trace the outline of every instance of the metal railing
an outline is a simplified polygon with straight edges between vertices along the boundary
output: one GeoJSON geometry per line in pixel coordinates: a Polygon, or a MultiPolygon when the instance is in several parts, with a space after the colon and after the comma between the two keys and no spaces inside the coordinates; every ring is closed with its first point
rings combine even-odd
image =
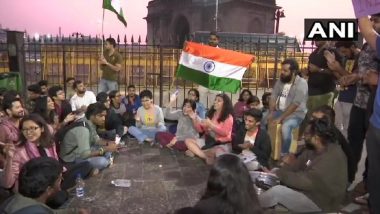
{"type": "MultiPolygon", "coordinates": [[[[53,38],[42,38],[38,40],[27,37],[25,41],[24,48],[25,64],[26,72],[25,76],[27,85],[34,83],[42,79],[48,80],[50,85],[65,85],[64,80],[68,77],[74,77],[83,81],[93,90],[97,93],[97,85],[101,76],[101,71],[98,64],[98,58],[101,53],[101,38],[81,37],[77,36],[75,37],[61,38],[57,37],[53,38]]],[[[140,37],[135,41],[132,36],[128,42],[126,35],[122,40],[117,36],[117,48],[123,58],[122,69],[118,78],[120,90],[126,92],[126,86],[130,84],[134,84],[138,91],[149,88],[155,93],[159,92],[159,104],[162,106],[164,90],[169,92],[176,88],[180,88],[185,90],[196,86],[192,82],[183,80],[176,79],[175,74],[181,52],[181,49],[160,43],[151,45],[143,44],[140,37]]],[[[277,47],[264,42],[260,43],[244,40],[238,40],[225,42],[222,47],[255,55],[255,61],[248,69],[243,78],[243,88],[247,88],[253,90],[257,95],[258,88],[270,88],[278,75],[281,61],[289,57],[295,58],[299,63],[301,68],[306,68],[309,53],[314,49],[314,46],[307,47],[303,44],[298,44],[296,39],[291,43],[285,43],[277,47]]],[[[7,57],[6,44],[0,44],[0,72],[10,71],[7,67],[7,57]]]]}

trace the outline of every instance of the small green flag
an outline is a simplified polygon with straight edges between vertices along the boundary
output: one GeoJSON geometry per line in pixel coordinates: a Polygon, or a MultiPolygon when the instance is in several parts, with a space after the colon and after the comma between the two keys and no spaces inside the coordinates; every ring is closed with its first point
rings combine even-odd
{"type": "Polygon", "coordinates": [[[122,11],[120,0],[103,0],[103,9],[107,9],[115,13],[116,13],[118,19],[123,23],[125,27],[127,27],[127,23],[125,19],[123,13],[123,9],[122,11]]]}

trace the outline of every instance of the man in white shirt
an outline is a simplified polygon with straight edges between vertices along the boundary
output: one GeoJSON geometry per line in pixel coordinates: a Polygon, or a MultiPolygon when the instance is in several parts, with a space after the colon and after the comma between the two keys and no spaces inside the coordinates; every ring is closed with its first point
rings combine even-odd
{"type": "Polygon", "coordinates": [[[82,81],[78,80],[74,82],[73,87],[76,93],[74,95],[70,100],[71,108],[72,106],[72,111],[78,111],[85,112],[87,108],[90,104],[96,103],[96,98],[95,94],[91,91],[87,91],[82,81]]]}

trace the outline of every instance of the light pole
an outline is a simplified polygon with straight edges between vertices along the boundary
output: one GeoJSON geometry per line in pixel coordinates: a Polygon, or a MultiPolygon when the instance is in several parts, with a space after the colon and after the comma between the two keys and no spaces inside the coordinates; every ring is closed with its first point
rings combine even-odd
{"type": "Polygon", "coordinates": [[[216,4],[215,17],[215,32],[219,31],[218,30],[218,10],[219,0],[216,0],[216,4]]]}
{"type": "Polygon", "coordinates": [[[283,8],[281,11],[281,8],[278,8],[275,13],[275,17],[276,23],[275,33],[278,34],[279,30],[280,18],[284,18],[285,16],[283,8]]]}

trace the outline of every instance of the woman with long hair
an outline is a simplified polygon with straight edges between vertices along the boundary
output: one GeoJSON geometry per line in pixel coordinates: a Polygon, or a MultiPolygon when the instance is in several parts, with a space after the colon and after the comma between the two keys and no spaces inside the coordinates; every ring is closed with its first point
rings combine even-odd
{"type": "Polygon", "coordinates": [[[196,114],[202,119],[204,119],[206,116],[206,109],[202,103],[200,101],[200,94],[198,90],[193,88],[188,91],[188,99],[192,100],[196,102],[196,114]]]}
{"type": "Polygon", "coordinates": [[[232,104],[230,98],[225,94],[218,94],[215,98],[214,104],[209,111],[206,119],[202,120],[194,113],[189,115],[192,119],[194,126],[199,133],[203,133],[204,137],[200,139],[194,139],[190,138],[185,140],[186,145],[189,150],[185,152],[189,156],[194,156],[194,154],[204,160],[209,164],[212,164],[215,157],[225,153],[231,152],[231,136],[233,124],[232,108],[232,104]]]}
{"type": "Polygon", "coordinates": [[[253,95],[251,91],[247,89],[243,89],[245,90],[242,90],[239,96],[238,102],[234,104],[234,116],[239,119],[242,119],[244,111],[248,110],[250,107],[248,101],[250,101],[252,99],[253,95]]]}
{"type": "MultiPolygon", "coordinates": [[[[59,161],[54,140],[48,125],[40,115],[36,114],[31,114],[24,117],[20,122],[20,129],[21,131],[20,142],[17,146],[12,158],[10,158],[6,161],[5,170],[6,171],[3,183],[4,187],[9,188],[13,187],[16,192],[18,189],[18,177],[20,170],[25,163],[32,159],[39,157],[51,157],[59,161]]],[[[67,190],[75,185],[75,179],[78,173],[85,177],[89,176],[92,170],[91,165],[87,162],[81,162],[83,163],[76,164],[70,167],[66,168],[63,174],[64,179],[61,185],[62,190],[67,190]]]]}
{"type": "Polygon", "coordinates": [[[48,124],[53,126],[58,124],[58,117],[55,112],[55,107],[54,102],[52,98],[48,96],[42,96],[36,100],[35,105],[33,112],[33,113],[38,114],[45,120],[48,124]]]}
{"type": "Polygon", "coordinates": [[[61,123],[59,120],[59,116],[56,112],[55,110],[55,106],[54,102],[52,98],[48,96],[42,96],[36,100],[35,105],[33,112],[35,114],[37,114],[41,116],[47,123],[51,129],[53,134],[61,127],[62,127],[71,122],[75,119],[75,114],[71,113],[66,115],[63,121],[61,123]]]}
{"type": "MultiPolygon", "coordinates": [[[[221,213],[226,214],[259,214],[263,213],[250,175],[244,164],[239,157],[233,154],[224,154],[217,158],[215,165],[211,168],[205,192],[198,203],[191,209],[195,209],[198,213],[213,214],[217,214],[221,213]]],[[[188,207],[176,212],[181,214],[183,210],[190,211],[188,207]]]]}

